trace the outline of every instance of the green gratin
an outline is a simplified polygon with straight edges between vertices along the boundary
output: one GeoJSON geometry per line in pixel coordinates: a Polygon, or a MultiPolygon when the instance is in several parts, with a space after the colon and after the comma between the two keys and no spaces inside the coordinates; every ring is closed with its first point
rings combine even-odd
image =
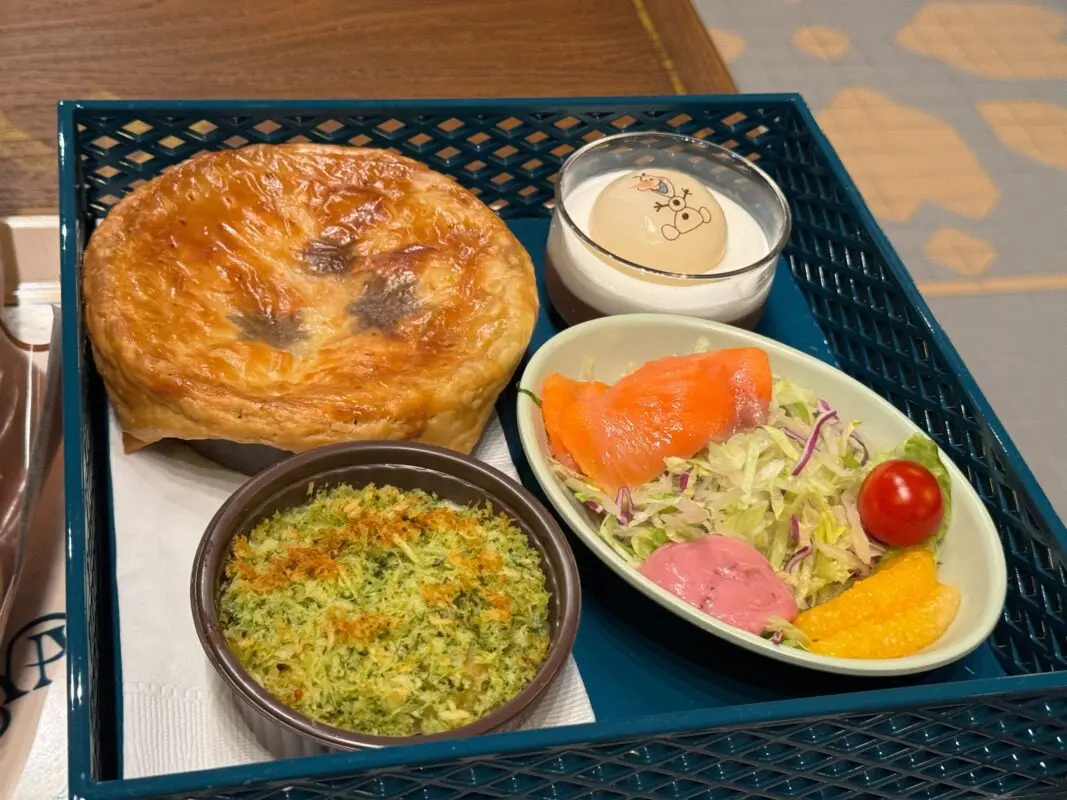
{"type": "Polygon", "coordinates": [[[549,598],[538,552],[509,518],[486,507],[461,507],[424,492],[371,485],[358,489],[343,485],[309,494],[306,504],[279,512],[233,542],[226,565],[218,615],[229,646],[252,678],[282,703],[317,721],[352,732],[400,737],[441,732],[474,722],[514,698],[534,677],[549,649],[549,598]]]}

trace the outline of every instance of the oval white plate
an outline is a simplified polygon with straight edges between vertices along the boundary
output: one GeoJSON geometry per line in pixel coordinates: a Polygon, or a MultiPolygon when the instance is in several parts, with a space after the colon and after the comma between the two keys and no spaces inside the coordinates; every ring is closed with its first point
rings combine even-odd
{"type": "MultiPolygon", "coordinates": [[[[863,676],[894,676],[928,671],[961,658],[979,646],[995,627],[1006,597],[1006,565],[995,527],[979,498],[960,470],[942,453],[952,480],[952,519],[940,553],[939,578],[958,587],[962,597],[959,611],[948,631],[934,644],[918,654],[897,659],[867,660],[828,657],[782,647],[717,620],[685,602],[631,568],[599,537],[596,517],[557,482],[548,464],[549,449],[539,408],[529,397],[519,394],[517,413],[522,445],[536,477],[554,507],[589,548],[626,581],[665,608],[705,630],[742,647],[777,660],[827,672],[863,676]]],[[[865,439],[877,449],[893,447],[920,429],[885,400],[840,371],[812,357],[754,333],[700,319],[660,314],[634,314],[608,317],[572,327],[544,344],[527,365],[519,386],[538,394],[545,378],[554,371],[575,379],[584,378],[583,369],[592,359],[594,378],[612,383],[635,366],[666,355],[692,353],[701,337],[713,348],[757,346],[769,353],[773,372],[811,389],[841,412],[842,418],[862,420],[865,439]]]]}

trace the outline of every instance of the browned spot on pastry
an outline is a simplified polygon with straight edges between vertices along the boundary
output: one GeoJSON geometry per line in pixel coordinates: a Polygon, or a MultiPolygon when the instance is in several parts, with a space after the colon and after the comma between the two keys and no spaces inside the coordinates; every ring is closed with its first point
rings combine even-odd
{"type": "Polygon", "coordinates": [[[252,340],[261,341],[277,349],[287,349],[297,342],[307,338],[302,326],[299,312],[284,314],[268,310],[261,310],[252,314],[234,314],[229,319],[239,328],[239,338],[246,341],[252,340]]]}
{"type": "Polygon", "coordinates": [[[365,285],[362,295],[348,306],[348,313],[355,318],[360,329],[376,328],[386,332],[394,332],[399,322],[416,310],[418,306],[415,291],[417,276],[408,270],[388,273],[372,273],[365,285]]]}
{"type": "Polygon", "coordinates": [[[377,328],[385,332],[394,332],[400,321],[418,309],[416,291],[418,266],[423,257],[434,249],[417,243],[400,248],[362,257],[355,267],[356,271],[370,273],[361,296],[349,306],[348,313],[356,318],[359,329],[377,328]]]}
{"type": "Polygon", "coordinates": [[[318,275],[341,275],[346,273],[351,269],[353,256],[351,244],[324,238],[317,238],[310,241],[302,253],[302,257],[309,271],[318,275]]]}

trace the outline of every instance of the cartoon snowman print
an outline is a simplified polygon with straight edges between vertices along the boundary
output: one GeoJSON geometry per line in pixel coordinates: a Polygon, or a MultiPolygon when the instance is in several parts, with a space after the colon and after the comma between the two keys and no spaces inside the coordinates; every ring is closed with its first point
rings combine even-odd
{"type": "Polygon", "coordinates": [[[649,191],[667,198],[664,202],[656,202],[654,208],[657,212],[666,209],[673,213],[673,223],[667,223],[661,226],[661,233],[667,240],[672,241],[702,225],[710,222],[713,214],[706,206],[696,207],[689,205],[688,198],[691,193],[689,189],[683,187],[681,192],[677,191],[673,183],[665,177],[642,172],[637,178],[634,188],[640,191],[649,191]]]}

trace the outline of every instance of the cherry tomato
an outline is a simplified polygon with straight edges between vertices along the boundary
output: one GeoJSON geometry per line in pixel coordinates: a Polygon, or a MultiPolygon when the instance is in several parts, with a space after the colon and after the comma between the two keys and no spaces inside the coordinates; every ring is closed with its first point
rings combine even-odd
{"type": "Polygon", "coordinates": [[[861,485],[858,496],[858,508],[861,522],[870,536],[886,544],[894,546],[910,546],[923,542],[938,530],[944,516],[944,502],[940,486],[932,473],[920,463],[904,459],[895,459],[884,462],[873,469],[861,485]]]}

